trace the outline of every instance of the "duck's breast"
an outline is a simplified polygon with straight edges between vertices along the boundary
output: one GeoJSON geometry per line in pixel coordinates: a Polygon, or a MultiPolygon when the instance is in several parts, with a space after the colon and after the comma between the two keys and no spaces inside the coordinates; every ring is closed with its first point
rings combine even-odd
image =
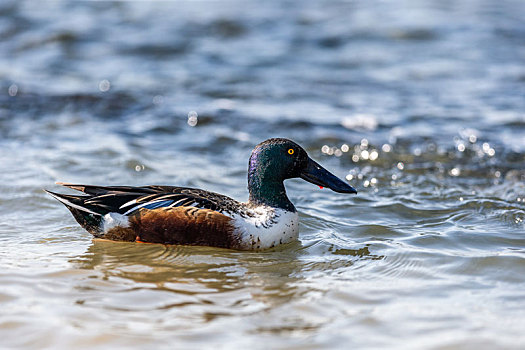
{"type": "Polygon", "coordinates": [[[233,215],[233,225],[235,228],[235,232],[239,237],[239,249],[250,250],[260,250],[272,248],[281,244],[288,243],[297,239],[299,230],[298,216],[297,212],[293,212],[278,208],[263,207],[259,207],[249,211],[249,215],[233,215]]]}

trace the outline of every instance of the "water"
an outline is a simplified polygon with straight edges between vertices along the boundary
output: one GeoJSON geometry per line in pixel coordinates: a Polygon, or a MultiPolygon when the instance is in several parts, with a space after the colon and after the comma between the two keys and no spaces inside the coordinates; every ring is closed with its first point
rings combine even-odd
{"type": "Polygon", "coordinates": [[[280,348],[519,349],[525,346],[525,43],[525,4],[521,1],[319,2],[124,2],[4,1],[0,5],[0,225],[0,348],[150,348],[280,348]],[[55,181],[95,184],[165,184],[201,187],[246,201],[246,164],[253,146],[268,137],[290,137],[304,146],[313,158],[357,188],[358,196],[340,195],[299,180],[287,180],[288,195],[300,211],[300,241],[274,250],[255,253],[208,248],[134,244],[93,241],[61,205],[41,190],[58,190],[55,181]]]}

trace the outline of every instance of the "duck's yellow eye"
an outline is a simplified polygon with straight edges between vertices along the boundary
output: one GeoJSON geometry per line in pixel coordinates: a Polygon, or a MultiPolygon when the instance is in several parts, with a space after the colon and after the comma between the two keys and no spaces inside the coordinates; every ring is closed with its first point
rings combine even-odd
{"type": "Polygon", "coordinates": [[[294,155],[294,149],[289,149],[288,152],[288,154],[292,155],[293,153],[294,155]]]}

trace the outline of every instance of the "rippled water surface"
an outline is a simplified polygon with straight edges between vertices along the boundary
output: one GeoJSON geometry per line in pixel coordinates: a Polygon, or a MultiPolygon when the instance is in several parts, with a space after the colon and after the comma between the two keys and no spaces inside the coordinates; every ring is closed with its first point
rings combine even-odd
{"type": "Polygon", "coordinates": [[[523,1],[302,1],[111,2],[2,0],[0,10],[0,348],[114,348],[161,349],[184,348],[276,348],[523,349],[525,345],[525,25],[523,1]],[[358,196],[341,195],[299,180],[287,180],[287,192],[301,214],[300,241],[269,251],[253,253],[202,247],[167,246],[94,241],[59,203],[45,194],[42,189],[60,190],[55,181],[95,184],[165,184],[201,187],[246,201],[246,165],[252,147],[263,139],[280,136],[291,138],[304,146],[313,158],[357,188],[358,196]]]}

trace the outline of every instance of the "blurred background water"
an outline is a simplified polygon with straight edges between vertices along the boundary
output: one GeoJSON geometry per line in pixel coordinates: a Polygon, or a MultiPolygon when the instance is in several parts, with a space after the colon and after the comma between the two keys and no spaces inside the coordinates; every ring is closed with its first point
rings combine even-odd
{"type": "Polygon", "coordinates": [[[0,348],[156,348],[280,348],[519,349],[525,347],[525,50],[525,2],[517,0],[405,1],[386,2],[368,1],[159,1],[35,1],[3,0],[0,7],[0,348]],[[304,146],[314,159],[359,189],[357,197],[337,194],[298,180],[287,181],[288,194],[300,212],[300,241],[272,251],[253,253],[209,248],[93,242],[62,205],[43,193],[42,188],[57,190],[56,181],[134,185],[165,184],[201,187],[246,201],[246,163],[254,145],[269,137],[290,137],[304,146]]]}

